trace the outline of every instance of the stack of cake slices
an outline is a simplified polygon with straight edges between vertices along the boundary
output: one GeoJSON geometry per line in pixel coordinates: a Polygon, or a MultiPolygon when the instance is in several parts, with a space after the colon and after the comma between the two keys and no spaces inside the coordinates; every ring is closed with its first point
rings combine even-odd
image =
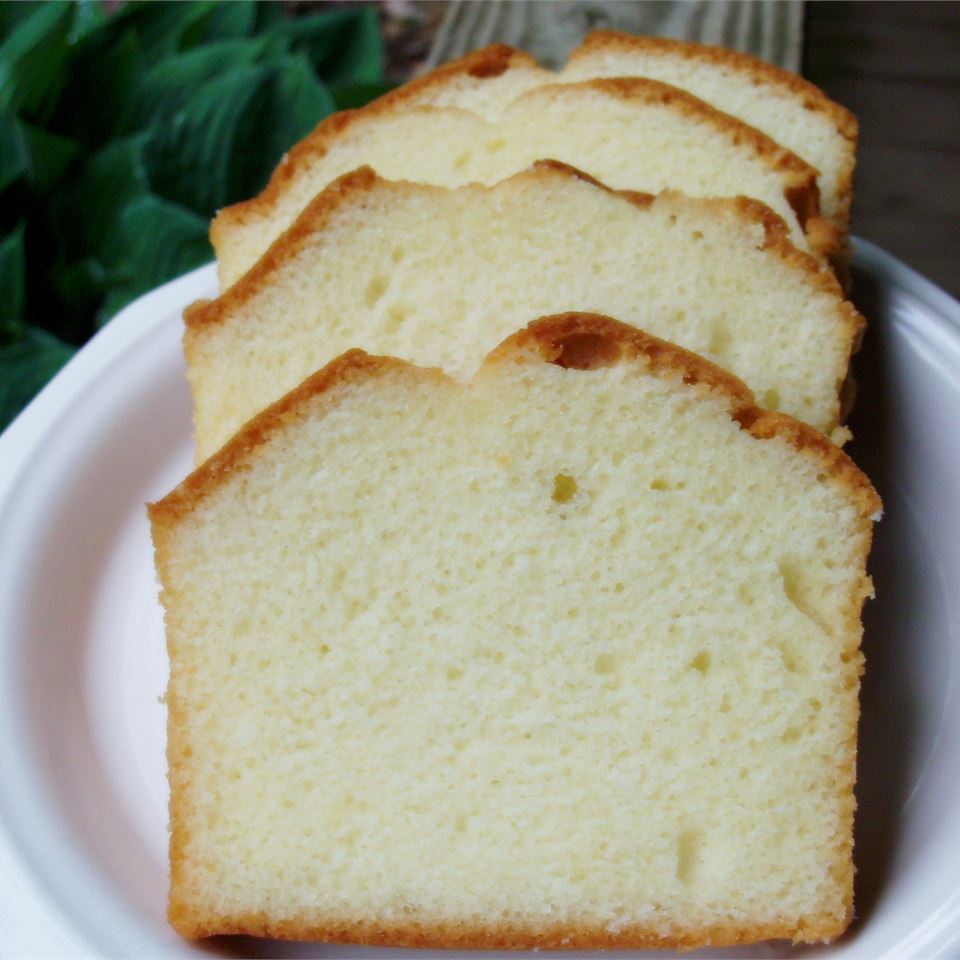
{"type": "Polygon", "coordinates": [[[872,591],[865,565],[881,503],[869,481],[842,451],[845,382],[864,322],[844,296],[856,121],[801,78],[728,50],[602,32],[590,35],[558,74],[509,47],[493,46],[427,74],[362,109],[331,116],[286,156],[261,196],[222,211],[212,224],[222,295],[187,309],[184,344],[195,410],[197,469],[150,511],[169,649],[170,923],[188,938],[227,933],[354,943],[462,948],[694,947],[781,938],[827,942],[844,932],[853,915],[853,822],[862,604],[872,591]]]}

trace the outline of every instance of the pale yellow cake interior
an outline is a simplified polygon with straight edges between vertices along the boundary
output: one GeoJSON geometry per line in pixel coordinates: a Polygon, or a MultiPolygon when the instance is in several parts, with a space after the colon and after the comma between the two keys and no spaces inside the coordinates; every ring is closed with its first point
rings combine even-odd
{"type": "Polygon", "coordinates": [[[367,114],[356,119],[331,141],[324,156],[305,156],[292,176],[253,205],[228,209],[215,223],[211,234],[219,263],[221,287],[226,288],[248,270],[321,189],[338,176],[368,164],[384,177],[452,187],[472,182],[495,183],[541,159],[561,160],[585,171],[610,187],[656,193],[668,188],[693,196],[747,196],[764,202],[787,222],[794,243],[807,250],[807,240],[787,197],[795,174],[782,172],[772,159],[761,157],[748,139],[675,106],[582,83],[537,88],[504,105],[495,120],[462,109],[423,107],[367,114]]]}
{"type": "Polygon", "coordinates": [[[193,506],[153,514],[171,654],[169,702],[175,857],[171,915],[184,932],[237,931],[251,915],[315,937],[360,921],[393,930],[585,927],[593,931],[671,936],[725,924],[738,931],[773,924],[777,935],[819,939],[842,930],[849,911],[860,601],[869,587],[862,568],[870,527],[848,490],[828,477],[821,462],[780,439],[756,440],[731,419],[728,400],[627,364],[590,371],[508,360],[487,368],[471,386],[401,366],[301,402],[285,426],[193,506]]]}
{"type": "Polygon", "coordinates": [[[665,195],[645,208],[559,169],[541,168],[491,188],[446,189],[382,182],[355,188],[314,231],[255,284],[244,281],[243,297],[230,297],[219,322],[191,324],[185,343],[194,398],[198,462],[218,449],[243,423],[332,358],[352,347],[439,367],[462,379],[470,376],[493,345],[534,317],[577,308],[607,313],[698,352],[739,375],[751,386],[764,408],[783,410],[829,434],[839,423],[838,390],[846,371],[858,318],[833,282],[782,244],[767,245],[764,225],[757,215],[729,203],[665,195]]]}

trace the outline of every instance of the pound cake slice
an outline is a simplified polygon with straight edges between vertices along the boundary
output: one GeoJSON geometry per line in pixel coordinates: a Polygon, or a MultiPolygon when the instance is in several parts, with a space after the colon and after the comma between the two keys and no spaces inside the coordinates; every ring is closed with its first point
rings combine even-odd
{"type": "Polygon", "coordinates": [[[198,463],[214,452],[247,420],[351,346],[440,368],[462,380],[472,375],[490,349],[532,317],[585,308],[614,316],[707,356],[747,381],[766,408],[778,408],[830,434],[839,425],[839,391],[862,320],[843,296],[831,272],[791,245],[783,222],[757,202],[615,193],[568,167],[547,161],[492,187],[470,186],[453,189],[383,180],[367,168],[344,176],[319,195],[255,267],[218,299],[187,310],[184,346],[193,390],[198,463]]]}
{"type": "Polygon", "coordinates": [[[676,88],[649,80],[630,78],[538,87],[507,103],[493,120],[459,108],[409,107],[389,101],[326,119],[288,154],[258,198],[221,210],[211,226],[211,236],[220,266],[221,289],[235,282],[294,221],[318,192],[339,176],[368,164],[384,177],[452,187],[474,182],[493,184],[541,159],[555,159],[577,167],[611,187],[656,193],[668,188],[693,196],[748,196],[765,203],[787,222],[794,244],[826,254],[821,247],[815,169],[762,134],[676,88]]]}
{"type": "Polygon", "coordinates": [[[868,481],[842,452],[806,425],[756,408],[746,386],[694,354],[601,316],[567,315],[539,320],[495,350],[469,385],[396,359],[346,353],[263,413],[150,511],[170,655],[168,751],[171,792],[171,923],[187,937],[232,933],[346,942],[468,948],[698,946],[780,938],[826,941],[844,931],[852,910],[852,827],[862,601],[871,589],[864,568],[879,501],[868,481]]]}
{"type": "Polygon", "coordinates": [[[495,116],[505,102],[534,87],[561,82],[577,82],[604,77],[645,77],[678,87],[759,130],[818,169],[821,210],[842,237],[847,236],[858,131],[856,117],[803,78],[751,56],[727,49],[659,37],[636,36],[600,29],[589,34],[560,73],[541,68],[532,56],[504,45],[489,46],[429,72],[388,95],[393,101],[422,106],[428,105],[465,108],[485,116],[495,116]]]}

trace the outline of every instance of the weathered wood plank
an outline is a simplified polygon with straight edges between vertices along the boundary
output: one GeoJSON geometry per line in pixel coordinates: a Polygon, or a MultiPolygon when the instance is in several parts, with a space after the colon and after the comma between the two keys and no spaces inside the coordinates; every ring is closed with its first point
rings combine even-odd
{"type": "Polygon", "coordinates": [[[956,85],[940,84],[924,84],[884,77],[867,76],[831,78],[827,84],[821,77],[821,83],[831,97],[844,105],[860,118],[863,141],[891,146],[906,145],[915,148],[928,148],[935,151],[960,150],[960,109],[956,85]]]}
{"type": "Polygon", "coordinates": [[[868,76],[899,78],[915,81],[957,81],[957,58],[960,53],[960,4],[957,4],[958,14],[950,24],[931,24],[924,21],[912,23],[894,23],[862,17],[856,21],[839,19],[821,20],[819,14],[808,19],[806,41],[806,70],[821,77],[868,76]],[[899,49],[895,57],[890,55],[889,42],[892,32],[896,34],[899,49]]]}
{"type": "Polygon", "coordinates": [[[960,114],[956,95],[960,84],[960,3],[817,2],[807,5],[806,76],[858,115],[861,133],[853,212],[853,231],[890,251],[954,294],[960,297],[960,273],[957,268],[960,234],[960,114]]]}
{"type": "Polygon", "coordinates": [[[428,68],[493,42],[502,42],[528,51],[545,65],[558,69],[586,33],[595,28],[609,28],[633,33],[673,37],[720,45],[748,52],[794,71],[799,68],[802,46],[803,4],[765,0],[648,0],[644,3],[631,0],[452,0],[427,60],[428,68]]]}
{"type": "MultiPolygon", "coordinates": [[[[858,9],[856,16],[862,23],[943,26],[950,27],[957,22],[957,0],[889,0],[854,0],[858,9]]],[[[846,22],[850,20],[850,0],[815,0],[816,19],[823,23],[846,22]]]]}
{"type": "MultiPolygon", "coordinates": [[[[930,222],[945,221],[955,224],[960,234],[960,157],[956,151],[939,152],[900,144],[888,147],[868,139],[860,149],[855,186],[854,214],[859,229],[860,215],[887,217],[905,216],[930,222]]],[[[952,252],[955,259],[960,255],[960,242],[952,252]]]]}

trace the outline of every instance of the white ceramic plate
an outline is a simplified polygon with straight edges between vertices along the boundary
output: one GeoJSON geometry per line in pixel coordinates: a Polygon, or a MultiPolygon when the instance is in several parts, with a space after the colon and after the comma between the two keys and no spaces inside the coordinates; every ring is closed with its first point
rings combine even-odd
{"type": "MultiPolygon", "coordinates": [[[[162,496],[186,473],[191,463],[190,402],[180,350],[180,311],[189,301],[215,293],[214,269],[206,267],[152,292],[128,308],[73,359],[0,439],[0,956],[382,956],[391,951],[280,944],[233,937],[192,945],[174,935],[163,919],[167,880],[163,693],[166,663],[144,502],[162,496]]],[[[868,605],[856,851],[858,920],[849,935],[831,948],[796,948],[776,944],[735,951],[705,951],[706,956],[800,956],[926,958],[960,955],[960,478],[960,305],[878,248],[857,243],[856,299],[872,324],[856,370],[861,384],[851,452],[875,481],[887,505],[871,562],[879,598],[868,605]]]]}

